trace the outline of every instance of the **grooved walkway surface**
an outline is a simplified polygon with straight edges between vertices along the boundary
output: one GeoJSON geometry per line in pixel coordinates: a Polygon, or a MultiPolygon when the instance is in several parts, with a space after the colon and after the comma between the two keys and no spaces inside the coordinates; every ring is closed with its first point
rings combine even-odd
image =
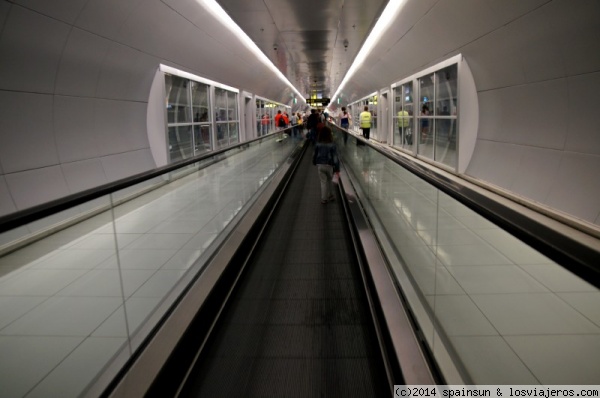
{"type": "Polygon", "coordinates": [[[206,354],[193,371],[183,395],[214,397],[352,397],[386,396],[390,394],[357,265],[354,256],[338,192],[336,201],[325,205],[320,204],[320,186],[316,168],[311,164],[312,148],[308,148],[259,247],[257,255],[246,271],[231,303],[217,327],[206,354]]]}

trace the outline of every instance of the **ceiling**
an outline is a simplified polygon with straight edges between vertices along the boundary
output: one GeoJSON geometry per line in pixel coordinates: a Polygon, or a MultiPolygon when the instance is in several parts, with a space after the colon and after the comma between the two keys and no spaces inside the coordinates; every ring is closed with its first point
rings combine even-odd
{"type": "Polygon", "coordinates": [[[305,98],[316,96],[329,99],[334,94],[382,11],[387,4],[387,0],[242,0],[216,0],[220,5],[271,60],[305,98]]]}

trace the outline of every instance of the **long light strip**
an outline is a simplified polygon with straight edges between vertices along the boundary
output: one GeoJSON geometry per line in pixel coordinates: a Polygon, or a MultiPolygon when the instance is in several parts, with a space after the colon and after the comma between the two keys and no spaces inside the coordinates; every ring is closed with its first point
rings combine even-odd
{"type": "Polygon", "coordinates": [[[345,85],[367,58],[373,48],[391,24],[397,17],[402,8],[405,4],[407,0],[390,0],[381,15],[378,21],[372,30],[358,54],[335,93],[331,98],[331,102],[333,103],[345,85]]]}
{"type": "Polygon", "coordinates": [[[259,48],[252,40],[231,18],[215,0],[195,0],[205,8],[216,18],[238,37],[239,37],[244,45],[252,52],[285,83],[305,102],[307,101],[302,95],[285,76],[259,48]]]}

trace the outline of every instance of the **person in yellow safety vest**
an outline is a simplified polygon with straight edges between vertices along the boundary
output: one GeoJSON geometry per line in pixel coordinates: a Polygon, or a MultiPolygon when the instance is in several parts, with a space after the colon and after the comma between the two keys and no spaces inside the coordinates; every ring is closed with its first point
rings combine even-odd
{"type": "Polygon", "coordinates": [[[403,137],[404,144],[412,145],[412,135],[411,131],[409,127],[410,123],[410,117],[408,112],[401,107],[398,113],[398,124],[400,137],[403,137]]]}
{"type": "Polygon", "coordinates": [[[359,117],[360,121],[360,128],[362,129],[363,133],[363,137],[367,139],[368,141],[370,134],[371,122],[372,118],[371,114],[369,111],[369,107],[365,105],[364,110],[364,111],[360,113],[359,117]]]}

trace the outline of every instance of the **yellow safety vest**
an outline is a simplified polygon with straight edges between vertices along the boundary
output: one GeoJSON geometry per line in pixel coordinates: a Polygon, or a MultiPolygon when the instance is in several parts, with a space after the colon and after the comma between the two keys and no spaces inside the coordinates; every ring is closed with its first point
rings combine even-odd
{"type": "Polygon", "coordinates": [[[371,126],[371,113],[368,111],[362,111],[359,117],[360,119],[360,127],[363,128],[370,128],[371,126]]]}
{"type": "Polygon", "coordinates": [[[402,128],[405,128],[409,126],[409,121],[410,123],[409,117],[409,113],[406,111],[399,111],[398,114],[398,126],[402,128]]]}

